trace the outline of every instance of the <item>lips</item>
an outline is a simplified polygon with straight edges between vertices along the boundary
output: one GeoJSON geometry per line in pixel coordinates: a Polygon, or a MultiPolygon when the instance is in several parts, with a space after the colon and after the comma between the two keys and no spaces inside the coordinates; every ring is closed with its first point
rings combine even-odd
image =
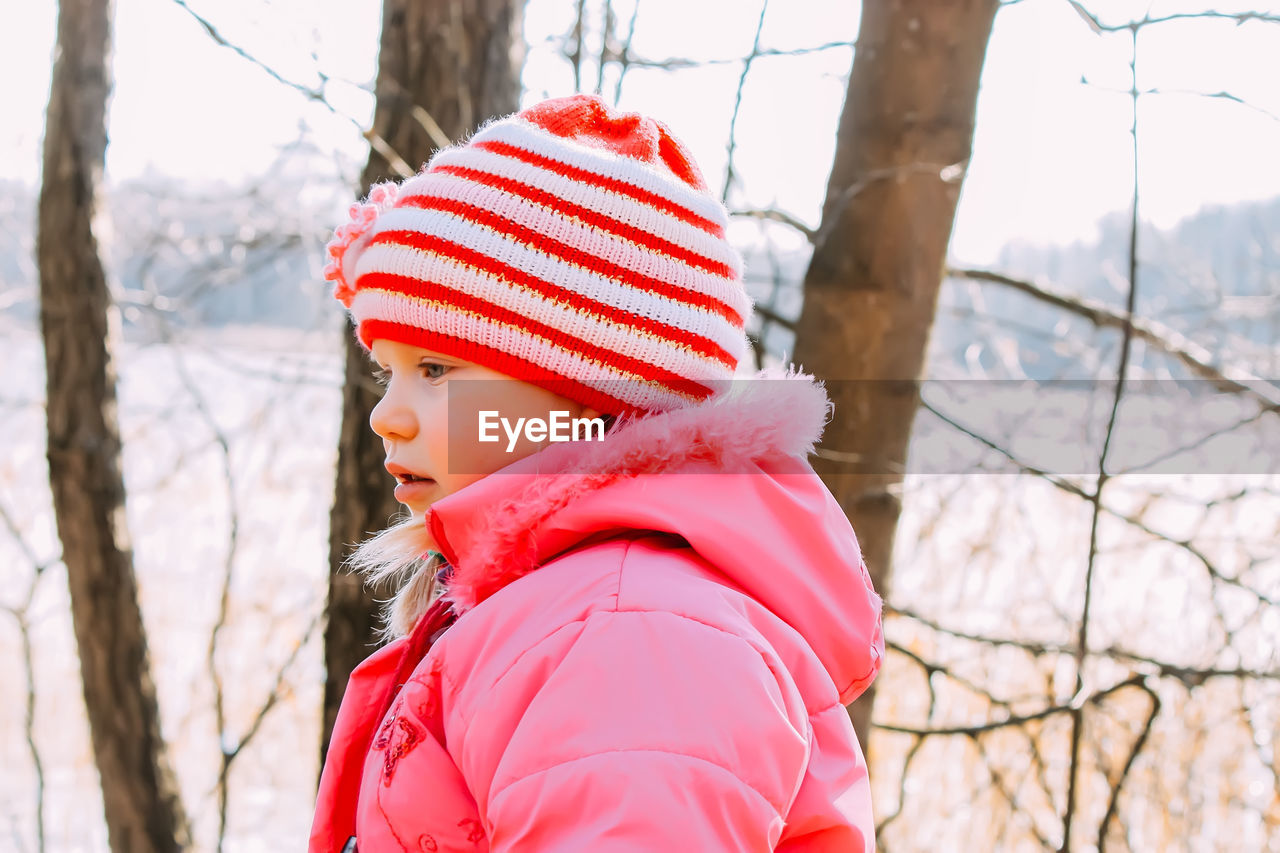
{"type": "Polygon", "coordinates": [[[394,497],[400,504],[413,505],[422,503],[430,497],[437,485],[435,481],[427,479],[402,483],[394,488],[394,497]]]}
{"type": "Polygon", "coordinates": [[[432,479],[420,473],[400,465],[388,461],[384,466],[388,472],[401,483],[422,481],[432,479]]]}
{"type": "Polygon", "coordinates": [[[418,503],[425,499],[436,486],[435,480],[397,464],[387,463],[384,467],[396,479],[398,484],[394,491],[394,496],[398,502],[407,504],[418,503]]]}

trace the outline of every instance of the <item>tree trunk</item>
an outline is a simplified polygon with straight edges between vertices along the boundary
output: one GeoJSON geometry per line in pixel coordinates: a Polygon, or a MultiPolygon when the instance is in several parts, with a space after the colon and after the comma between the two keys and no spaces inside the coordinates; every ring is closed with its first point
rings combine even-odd
{"type": "MultiPolygon", "coordinates": [[[[836,409],[814,465],[855,525],[876,588],[887,597],[891,580],[893,540],[901,506],[900,492],[911,425],[919,403],[918,388],[963,174],[970,156],[979,79],[998,1],[994,0],[893,0],[862,4],[861,24],[820,228],[804,284],[804,304],[797,328],[794,361],[827,382],[836,409]]],[[[860,739],[866,745],[875,690],[870,690],[849,709],[860,739]]]]}
{"type": "MultiPolygon", "coordinates": [[[[417,166],[425,162],[445,138],[455,141],[490,117],[512,113],[518,108],[523,57],[522,0],[480,0],[465,4],[440,0],[385,0],[373,129],[404,162],[417,166]],[[424,110],[429,120],[413,108],[424,110]]],[[[370,363],[349,326],[346,341],[346,371],[335,499],[331,515],[328,621],[325,636],[326,679],[321,753],[327,750],[338,707],[352,669],[370,653],[376,641],[377,611],[376,595],[385,598],[387,591],[370,590],[342,567],[351,546],[386,526],[399,509],[392,495],[392,480],[383,472],[384,450],[367,423],[379,396],[370,376],[370,363]]],[[[398,177],[385,157],[374,149],[362,175],[363,195],[375,182],[398,177]]]]}
{"type": "Polygon", "coordinates": [[[40,282],[40,316],[46,356],[47,450],[54,507],[67,575],[87,712],[111,847],[119,853],[181,850],[189,843],[188,828],[160,733],[158,709],[126,529],[112,347],[118,329],[93,229],[106,149],[106,108],[111,86],[109,67],[112,4],[110,0],[61,0],[43,156],[43,179],[38,208],[37,256],[40,282]]]}

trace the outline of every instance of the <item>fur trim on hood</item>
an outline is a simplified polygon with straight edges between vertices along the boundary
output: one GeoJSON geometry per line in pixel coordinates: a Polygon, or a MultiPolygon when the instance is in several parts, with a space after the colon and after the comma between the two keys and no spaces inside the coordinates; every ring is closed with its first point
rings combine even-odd
{"type": "Polygon", "coordinates": [[[439,501],[430,512],[428,522],[438,544],[455,568],[445,594],[461,614],[555,555],[538,546],[540,531],[568,506],[625,479],[687,471],[757,471],[756,463],[763,459],[792,460],[796,473],[808,469],[806,458],[813,452],[833,409],[820,382],[792,368],[763,369],[752,378],[734,380],[726,391],[697,406],[658,413],[620,417],[603,441],[550,446],[439,501]],[[458,536],[460,525],[468,532],[458,536]]]}
{"type": "Polygon", "coordinates": [[[434,545],[452,565],[443,594],[460,617],[505,587],[555,558],[593,541],[644,530],[678,536],[731,587],[752,598],[802,634],[830,674],[842,702],[851,703],[876,676],[883,654],[882,602],[873,587],[852,528],[842,508],[807,461],[833,410],[823,387],[810,376],[789,370],[765,370],[695,407],[620,418],[602,441],[552,444],[433,503],[426,523],[406,521],[360,547],[368,577],[407,580],[389,610],[393,635],[409,633],[432,598],[432,573],[415,569],[423,552],[434,545]]]}

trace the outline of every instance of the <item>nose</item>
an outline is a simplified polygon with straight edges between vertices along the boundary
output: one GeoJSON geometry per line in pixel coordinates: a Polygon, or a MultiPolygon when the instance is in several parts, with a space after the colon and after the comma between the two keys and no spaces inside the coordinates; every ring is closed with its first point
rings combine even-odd
{"type": "Polygon", "coordinates": [[[386,390],[384,395],[371,412],[369,422],[373,431],[385,441],[400,440],[410,440],[417,434],[418,428],[417,419],[412,407],[404,399],[404,393],[397,390],[397,383],[393,380],[386,390]]]}

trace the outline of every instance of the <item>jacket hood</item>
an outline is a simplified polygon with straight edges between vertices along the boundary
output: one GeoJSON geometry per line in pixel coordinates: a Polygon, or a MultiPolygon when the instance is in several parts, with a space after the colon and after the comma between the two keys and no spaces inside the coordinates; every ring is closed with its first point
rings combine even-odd
{"type": "Polygon", "coordinates": [[[734,380],[726,392],[696,406],[660,413],[621,417],[602,441],[552,444],[434,503],[427,518],[437,545],[454,567],[446,595],[461,615],[508,584],[592,537],[630,530],[651,530],[679,535],[733,585],[768,608],[804,637],[827,669],[847,705],[875,678],[883,653],[881,600],[872,587],[853,529],[833,496],[806,460],[819,439],[832,407],[823,388],[810,376],[789,370],[763,370],[753,378],[734,380]]]}

